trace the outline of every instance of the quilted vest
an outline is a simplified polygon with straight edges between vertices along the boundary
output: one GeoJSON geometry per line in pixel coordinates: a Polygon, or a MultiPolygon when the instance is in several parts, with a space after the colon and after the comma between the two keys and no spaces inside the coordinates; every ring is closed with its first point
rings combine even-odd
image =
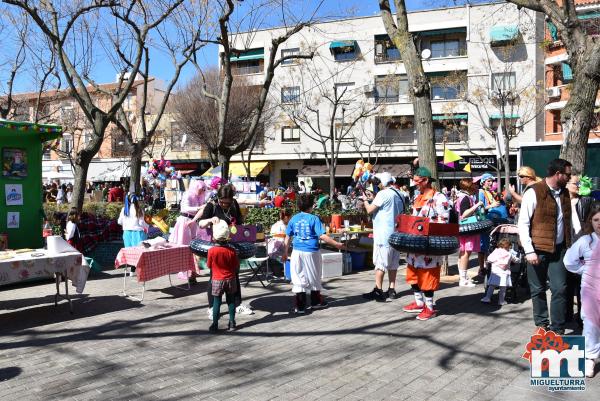
{"type": "MultiPolygon", "coordinates": [[[[530,232],[534,249],[538,251],[553,253],[555,248],[558,206],[549,188],[544,179],[538,183],[532,185],[531,188],[535,191],[537,204],[532,216],[530,232]]],[[[563,189],[560,194],[560,199],[562,210],[562,217],[565,245],[570,247],[571,241],[571,209],[570,200],[566,190],[563,189]]]]}

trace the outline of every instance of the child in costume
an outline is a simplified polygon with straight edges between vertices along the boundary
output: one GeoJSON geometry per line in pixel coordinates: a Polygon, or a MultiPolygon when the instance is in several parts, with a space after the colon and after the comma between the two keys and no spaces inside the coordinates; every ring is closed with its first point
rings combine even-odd
{"type": "Polygon", "coordinates": [[[147,239],[148,224],[144,220],[144,213],[139,204],[138,196],[134,194],[128,194],[125,198],[124,206],[121,210],[117,223],[123,227],[123,235],[124,247],[131,247],[138,246],[143,241],[147,239]]]}
{"type": "Polygon", "coordinates": [[[306,312],[307,301],[305,292],[310,291],[312,309],[328,306],[321,295],[322,258],[321,257],[319,240],[331,246],[341,249],[343,244],[334,240],[325,234],[325,229],[319,218],[313,214],[314,196],[310,194],[302,194],[297,197],[297,204],[300,212],[292,217],[287,225],[282,258],[284,264],[288,257],[289,247],[293,237],[293,249],[290,260],[290,268],[292,279],[292,290],[295,295],[295,313],[302,314],[306,312]]]}
{"type": "Polygon", "coordinates": [[[212,293],[213,297],[212,305],[213,309],[212,318],[213,323],[209,328],[210,333],[216,333],[218,330],[218,322],[220,315],[220,308],[222,301],[222,295],[225,294],[228,307],[229,316],[228,331],[235,330],[236,326],[235,317],[236,308],[234,296],[237,290],[237,282],[236,275],[239,269],[239,261],[234,249],[226,245],[229,238],[230,228],[228,224],[223,220],[218,220],[220,221],[212,226],[213,240],[218,244],[209,249],[207,256],[207,267],[211,269],[212,275],[211,285],[209,289],[212,293]]]}
{"type": "Polygon", "coordinates": [[[487,261],[492,264],[490,276],[488,282],[488,286],[486,294],[480,301],[486,303],[491,303],[491,297],[496,287],[499,287],[499,294],[498,305],[504,305],[508,302],[505,301],[506,289],[512,286],[510,264],[513,262],[519,262],[519,258],[510,250],[511,246],[511,242],[508,239],[504,238],[499,241],[496,249],[488,256],[487,261]]]}
{"type": "Polygon", "coordinates": [[[81,235],[79,229],[77,225],[80,220],[80,215],[76,208],[72,208],[69,213],[67,218],[67,222],[65,232],[65,238],[67,242],[81,253],[83,253],[83,244],[81,239],[81,235]]]}
{"type": "Polygon", "coordinates": [[[267,253],[269,257],[276,258],[281,256],[283,252],[285,238],[287,226],[291,218],[291,212],[285,209],[280,211],[279,215],[280,219],[272,226],[270,232],[271,238],[268,242],[267,253]]]}
{"type": "Polygon", "coordinates": [[[598,247],[600,232],[600,205],[597,204],[593,206],[584,228],[584,234],[567,251],[563,260],[567,271],[582,275],[581,294],[582,304],[583,334],[585,338],[585,373],[587,377],[593,377],[595,372],[595,359],[600,356],[600,255],[598,247]]]}

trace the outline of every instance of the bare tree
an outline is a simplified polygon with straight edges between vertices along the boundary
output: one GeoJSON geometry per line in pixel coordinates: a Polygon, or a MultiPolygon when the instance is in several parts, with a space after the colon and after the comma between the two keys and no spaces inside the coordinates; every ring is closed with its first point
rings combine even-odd
{"type": "Polygon", "coordinates": [[[83,1],[75,4],[45,0],[38,2],[31,2],[27,0],[3,0],[4,2],[18,7],[27,13],[31,20],[50,41],[59,63],[62,75],[89,123],[93,134],[84,147],[78,150],[75,159],[75,182],[73,194],[73,205],[81,210],[84,200],[87,172],[89,165],[103,143],[105,132],[110,123],[115,120],[120,107],[129,94],[144,59],[144,51],[154,31],[182,4],[184,0],[175,0],[156,3],[146,3],[133,0],[121,3],[113,0],[101,1],[83,1]],[[91,79],[93,64],[97,57],[116,62],[119,67],[115,70],[121,72],[120,78],[112,91],[112,100],[109,105],[98,104],[97,99],[92,92],[91,79]],[[119,57],[123,54],[131,55],[131,64],[122,63],[119,57]]]}
{"type": "Polygon", "coordinates": [[[2,97],[0,101],[0,118],[7,119],[14,113],[15,106],[13,97],[14,93],[14,85],[19,73],[23,73],[24,66],[27,58],[27,42],[30,31],[26,14],[24,12],[12,13],[8,10],[0,9],[0,33],[6,42],[3,46],[3,55],[0,61],[0,74],[7,75],[0,82],[0,89],[2,92],[2,97]]]}
{"type": "MultiPolygon", "coordinates": [[[[220,5],[218,24],[219,35],[215,42],[220,45],[220,64],[223,77],[219,92],[212,92],[208,87],[208,81],[205,82],[204,95],[216,102],[218,123],[218,135],[216,139],[216,147],[218,151],[218,161],[222,168],[222,176],[227,178],[229,171],[229,161],[232,156],[248,149],[261,126],[261,117],[266,104],[271,84],[277,67],[286,60],[294,58],[312,58],[313,54],[305,54],[285,56],[278,59],[278,48],[291,37],[309,25],[311,21],[300,21],[288,25],[288,22],[294,20],[291,15],[287,17],[284,2],[273,2],[269,1],[259,2],[257,6],[247,11],[242,19],[248,19],[252,29],[252,25],[262,18],[266,18],[265,11],[272,13],[279,11],[284,12],[283,18],[285,25],[282,29],[282,34],[271,39],[268,61],[266,59],[264,80],[261,84],[258,99],[248,126],[243,135],[231,141],[226,130],[228,125],[229,111],[234,83],[231,58],[242,54],[245,49],[235,47],[235,32],[231,33],[232,17],[237,7],[235,0],[224,0],[220,5]]],[[[252,37],[248,35],[250,43],[252,37]]]]}
{"type": "Polygon", "coordinates": [[[560,157],[570,161],[573,165],[573,169],[578,173],[584,172],[587,152],[587,144],[590,130],[594,121],[594,113],[595,103],[600,85],[600,43],[595,36],[587,34],[585,26],[578,17],[577,7],[574,0],[564,0],[560,1],[548,0],[507,0],[520,7],[524,7],[545,14],[556,28],[558,35],[564,44],[569,57],[569,64],[572,70],[573,78],[571,85],[570,97],[561,114],[561,121],[563,128],[564,141],[561,147],[560,157]]]}
{"type": "MultiPolygon", "coordinates": [[[[210,162],[213,167],[218,165],[223,157],[229,158],[239,152],[223,154],[220,145],[222,140],[226,146],[226,149],[235,148],[241,139],[246,137],[254,116],[259,99],[260,87],[250,85],[245,79],[237,79],[231,88],[227,114],[226,124],[221,134],[220,121],[214,116],[218,114],[218,105],[213,98],[204,95],[208,92],[217,93],[221,91],[223,83],[221,75],[217,67],[204,72],[202,77],[198,76],[191,80],[175,97],[173,107],[177,122],[180,126],[192,140],[208,151],[210,162]]],[[[256,136],[251,137],[250,146],[254,145],[256,136]]]]}
{"type": "Polygon", "coordinates": [[[338,65],[331,66],[328,62],[321,63],[319,58],[302,62],[292,75],[294,81],[292,88],[298,88],[298,93],[281,93],[280,106],[288,120],[300,130],[302,134],[320,145],[329,173],[330,192],[333,196],[335,185],[335,176],[339,158],[342,151],[348,152],[356,142],[356,136],[354,128],[366,119],[377,114],[380,105],[367,100],[362,90],[357,89],[351,79],[353,69],[345,65],[342,71],[338,65]]]}
{"type": "MultiPolygon", "coordinates": [[[[144,150],[152,143],[174,88],[184,67],[206,43],[201,38],[207,25],[207,11],[200,2],[196,8],[180,6],[172,14],[162,25],[157,26],[153,46],[161,48],[171,59],[173,71],[170,79],[164,87],[161,82],[151,76],[150,65],[150,48],[143,43],[138,44],[143,47],[143,62],[138,72],[142,82],[137,91],[136,99],[137,103],[132,110],[125,110],[123,102],[116,115],[115,122],[122,133],[122,137],[130,156],[130,169],[131,173],[129,191],[135,193],[139,192],[141,181],[141,167],[144,150]],[[171,31],[176,31],[178,35],[173,35],[171,31]]],[[[142,29],[142,22],[127,18],[126,24],[134,33],[142,29]]],[[[119,53],[120,61],[128,66],[133,66],[134,60],[131,54],[119,53]]],[[[114,46],[118,49],[118,38],[114,38],[114,46]]],[[[138,41],[143,39],[138,36],[138,41]]]]}
{"type": "Polygon", "coordinates": [[[424,71],[413,33],[409,32],[407,12],[404,0],[394,0],[396,12],[396,20],[394,20],[389,0],[378,0],[382,18],[387,34],[400,52],[406,71],[409,87],[409,92],[414,106],[415,126],[417,134],[417,145],[419,164],[427,168],[431,171],[433,178],[437,178],[436,153],[432,118],[431,97],[429,81],[424,71]]]}

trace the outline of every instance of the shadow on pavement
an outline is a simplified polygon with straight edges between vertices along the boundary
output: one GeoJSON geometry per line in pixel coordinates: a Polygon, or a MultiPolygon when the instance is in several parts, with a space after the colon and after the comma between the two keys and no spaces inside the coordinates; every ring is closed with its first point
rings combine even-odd
{"type": "Polygon", "coordinates": [[[14,366],[9,367],[5,368],[0,368],[0,382],[3,382],[14,378],[18,376],[22,373],[22,369],[18,367],[14,366]]]}
{"type": "MultiPolygon", "coordinates": [[[[90,297],[86,296],[72,296],[73,314],[70,314],[67,302],[61,299],[58,306],[54,306],[54,295],[42,297],[30,298],[10,302],[11,307],[16,310],[0,314],[0,325],[3,334],[8,334],[45,325],[64,322],[123,310],[144,307],[140,302],[119,295],[90,297]],[[28,307],[28,309],[20,309],[28,307]]],[[[2,309],[4,302],[0,302],[0,309],[2,309]]]]}

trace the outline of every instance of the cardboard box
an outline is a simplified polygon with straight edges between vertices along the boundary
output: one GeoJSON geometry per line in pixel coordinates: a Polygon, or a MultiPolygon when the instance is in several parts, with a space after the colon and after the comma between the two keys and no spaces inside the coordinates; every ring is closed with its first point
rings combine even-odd
{"type": "Polygon", "coordinates": [[[451,223],[436,223],[430,222],[428,217],[423,217],[404,215],[399,215],[396,220],[396,228],[398,232],[417,235],[428,236],[458,236],[459,232],[459,225],[451,223]]]}
{"type": "Polygon", "coordinates": [[[343,253],[339,252],[325,250],[321,250],[322,262],[322,278],[337,277],[343,275],[343,253]]]}

